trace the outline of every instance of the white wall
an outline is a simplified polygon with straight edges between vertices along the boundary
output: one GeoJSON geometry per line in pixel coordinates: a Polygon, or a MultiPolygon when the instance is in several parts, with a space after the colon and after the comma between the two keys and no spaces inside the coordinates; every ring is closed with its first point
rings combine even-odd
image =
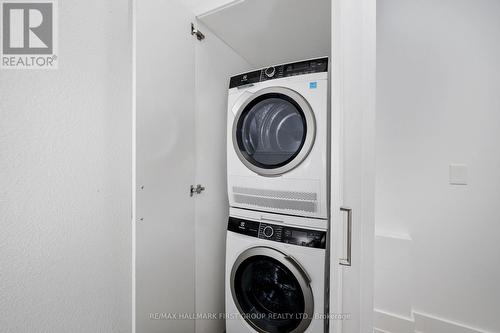
{"type": "Polygon", "coordinates": [[[5,332],[131,332],[131,164],[131,21],[128,1],[59,1],[59,69],[50,71],[0,71],[0,222],[0,331],[5,332]]]}
{"type": "MultiPolygon", "coordinates": [[[[206,36],[205,40],[196,43],[196,180],[207,188],[202,195],[196,197],[196,236],[195,240],[196,252],[196,303],[195,307],[197,313],[224,313],[225,240],[229,209],[227,195],[226,168],[226,138],[227,94],[229,79],[232,75],[251,69],[251,66],[210,31],[202,23],[198,22],[198,26],[206,36]]],[[[219,333],[224,331],[224,319],[219,320],[197,320],[196,325],[196,332],[208,332],[219,333]]]]}
{"type": "Polygon", "coordinates": [[[435,328],[446,320],[459,324],[452,331],[475,332],[480,330],[500,332],[500,284],[500,253],[499,249],[500,217],[498,202],[500,195],[500,155],[497,150],[500,139],[500,2],[493,0],[378,0],[378,22],[377,167],[377,231],[383,235],[378,241],[378,249],[391,247],[392,256],[377,255],[378,263],[390,263],[399,260],[394,254],[398,253],[411,262],[411,275],[404,268],[392,269],[392,275],[376,270],[377,286],[381,287],[380,279],[393,279],[398,287],[409,283],[411,290],[406,299],[389,302],[387,292],[379,289],[375,296],[376,307],[395,313],[394,302],[401,303],[399,314],[415,324],[417,330],[428,332],[446,332],[443,328],[435,328]],[[449,163],[465,163],[469,169],[469,184],[465,186],[449,185],[448,180],[449,163]],[[387,234],[396,234],[407,240],[398,243],[390,240],[383,244],[387,234]],[[401,280],[401,276],[408,276],[407,281],[401,280]],[[422,319],[422,314],[427,315],[427,321],[422,319]]]}

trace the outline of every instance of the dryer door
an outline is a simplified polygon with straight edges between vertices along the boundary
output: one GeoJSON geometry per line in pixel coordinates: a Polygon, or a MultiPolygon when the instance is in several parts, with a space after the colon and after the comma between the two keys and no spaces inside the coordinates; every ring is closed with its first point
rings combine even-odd
{"type": "Polygon", "coordinates": [[[295,260],[279,251],[265,247],[256,247],[245,251],[237,259],[232,269],[231,276],[231,290],[234,301],[243,318],[258,332],[303,332],[310,324],[314,309],[313,296],[308,275],[295,260]]]}
{"type": "Polygon", "coordinates": [[[280,87],[270,87],[258,91],[239,106],[233,126],[233,143],[235,151],[242,162],[251,170],[263,176],[273,176],[282,174],[298,166],[307,156],[314,143],[315,135],[315,123],[314,114],[310,106],[302,96],[291,89],[280,87]]]}

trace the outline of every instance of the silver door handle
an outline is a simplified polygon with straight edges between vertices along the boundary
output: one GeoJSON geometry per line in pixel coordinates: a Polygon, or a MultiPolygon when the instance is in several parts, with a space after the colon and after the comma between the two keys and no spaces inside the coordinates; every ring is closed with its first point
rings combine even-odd
{"type": "Polygon", "coordinates": [[[352,248],[352,209],[347,207],[342,207],[339,209],[343,212],[347,212],[347,254],[346,252],[347,256],[346,258],[342,258],[339,260],[339,264],[345,266],[351,266],[352,248]]]}

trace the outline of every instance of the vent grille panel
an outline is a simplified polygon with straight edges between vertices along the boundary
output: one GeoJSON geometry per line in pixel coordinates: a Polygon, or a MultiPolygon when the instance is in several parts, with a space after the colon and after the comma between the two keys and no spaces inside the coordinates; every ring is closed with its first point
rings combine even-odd
{"type": "Polygon", "coordinates": [[[317,201],[317,193],[311,192],[305,192],[283,191],[271,190],[263,189],[259,189],[240,187],[233,187],[233,193],[255,196],[276,198],[290,200],[300,200],[317,201]]]}
{"type": "Polygon", "coordinates": [[[235,202],[242,204],[268,208],[273,209],[279,209],[310,212],[312,213],[317,212],[317,203],[309,201],[289,200],[251,196],[235,194],[234,196],[235,202]]]}
{"type": "Polygon", "coordinates": [[[311,192],[282,191],[263,189],[259,189],[243,187],[233,187],[233,198],[236,203],[273,210],[276,209],[312,213],[316,213],[318,209],[317,197],[318,197],[317,193],[311,192]]]}

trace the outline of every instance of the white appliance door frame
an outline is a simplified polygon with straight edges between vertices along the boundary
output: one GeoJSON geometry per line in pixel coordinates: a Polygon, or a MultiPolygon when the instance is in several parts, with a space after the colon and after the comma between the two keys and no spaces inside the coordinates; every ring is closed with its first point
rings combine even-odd
{"type": "MultiPolygon", "coordinates": [[[[279,86],[273,86],[259,90],[252,94],[242,103],[237,105],[237,109],[235,119],[233,124],[232,137],[233,145],[236,153],[242,163],[253,172],[263,176],[269,176],[276,177],[294,169],[302,163],[308,155],[314,144],[316,133],[316,123],[314,113],[311,107],[305,98],[300,94],[292,89],[279,86]],[[240,137],[238,136],[239,124],[246,115],[244,112],[248,109],[248,105],[252,103],[259,98],[268,95],[277,95],[277,97],[266,97],[259,102],[263,102],[272,98],[287,101],[283,96],[289,99],[289,103],[293,106],[297,113],[301,113],[305,135],[302,143],[291,159],[290,159],[283,165],[279,167],[262,166],[258,166],[253,162],[248,159],[242,151],[238,144],[240,137]]],[[[273,134],[277,135],[275,131],[273,134]]]]}
{"type": "MultiPolygon", "coordinates": [[[[278,263],[289,273],[293,276],[300,287],[304,303],[304,312],[306,315],[294,329],[289,333],[302,332],[309,327],[314,314],[314,299],[309,276],[294,258],[274,248],[266,246],[256,246],[246,250],[239,255],[233,265],[230,278],[231,284],[231,294],[235,304],[241,314],[245,313],[241,303],[237,296],[236,286],[237,278],[237,273],[241,268],[242,264],[246,261],[255,257],[264,257],[278,263]]],[[[260,333],[265,333],[266,331],[250,320],[246,319],[247,323],[260,333]]],[[[252,304],[252,307],[257,306],[252,304]]]]}

